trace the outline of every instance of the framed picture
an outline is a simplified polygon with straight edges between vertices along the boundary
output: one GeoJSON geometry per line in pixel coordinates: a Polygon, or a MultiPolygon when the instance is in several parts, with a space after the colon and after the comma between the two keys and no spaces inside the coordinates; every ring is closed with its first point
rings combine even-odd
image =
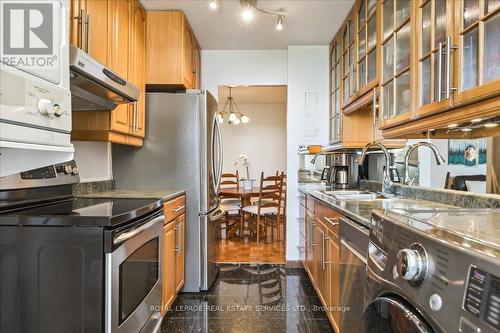
{"type": "Polygon", "coordinates": [[[448,164],[451,165],[478,166],[476,165],[486,164],[487,156],[487,143],[486,139],[479,139],[477,140],[449,140],[448,157],[448,164]]]}

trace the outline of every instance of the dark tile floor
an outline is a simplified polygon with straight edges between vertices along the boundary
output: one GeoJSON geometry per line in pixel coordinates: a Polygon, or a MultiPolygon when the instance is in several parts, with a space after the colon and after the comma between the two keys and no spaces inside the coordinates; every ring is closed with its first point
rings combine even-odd
{"type": "Polygon", "coordinates": [[[315,291],[303,269],[292,269],[286,268],[282,265],[223,265],[218,277],[209,291],[201,293],[181,293],[166,315],[162,328],[162,333],[219,332],[245,333],[256,332],[318,332],[325,333],[333,331],[315,291]]]}

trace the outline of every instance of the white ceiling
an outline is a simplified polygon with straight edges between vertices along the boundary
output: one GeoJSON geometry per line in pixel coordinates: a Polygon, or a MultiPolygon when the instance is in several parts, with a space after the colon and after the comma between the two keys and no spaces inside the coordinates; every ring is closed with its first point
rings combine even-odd
{"type": "MultiPolygon", "coordinates": [[[[231,94],[235,101],[238,105],[245,104],[287,104],[287,86],[236,86],[232,88],[231,94]]],[[[219,86],[219,106],[222,108],[229,95],[229,86],[219,86]]]]}
{"type": "Polygon", "coordinates": [[[283,31],[275,30],[276,17],[257,12],[251,22],[244,22],[241,18],[242,7],[239,0],[218,0],[218,9],[214,11],[209,8],[209,0],[140,0],[147,10],[160,10],[179,9],[185,13],[202,49],[223,50],[231,49],[238,50],[261,50],[286,49],[290,45],[328,45],[347,15],[355,0],[259,0],[257,5],[264,9],[277,10],[284,9],[283,31]]]}

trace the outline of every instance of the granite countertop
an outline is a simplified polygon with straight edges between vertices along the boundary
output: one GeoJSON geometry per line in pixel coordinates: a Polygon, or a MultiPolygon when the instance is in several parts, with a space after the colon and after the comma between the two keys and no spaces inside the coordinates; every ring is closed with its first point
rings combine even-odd
{"type": "Polygon", "coordinates": [[[97,192],[85,194],[78,195],[78,197],[91,198],[121,198],[154,199],[162,199],[163,201],[167,201],[177,197],[186,193],[184,190],[111,190],[109,191],[97,192]]]}
{"type": "Polygon", "coordinates": [[[305,186],[299,186],[299,191],[310,195],[351,219],[367,227],[370,227],[371,213],[373,209],[426,209],[449,208],[452,206],[442,204],[428,201],[404,198],[396,197],[398,198],[367,200],[337,200],[320,192],[320,190],[328,189],[324,186],[316,186],[309,184],[305,186]]]}

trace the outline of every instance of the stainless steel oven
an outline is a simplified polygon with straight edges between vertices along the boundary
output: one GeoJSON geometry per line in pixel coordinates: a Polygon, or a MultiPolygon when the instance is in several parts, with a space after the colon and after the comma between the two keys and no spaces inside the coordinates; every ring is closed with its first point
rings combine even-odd
{"type": "Polygon", "coordinates": [[[138,223],[134,223],[134,227],[111,231],[104,239],[109,244],[105,258],[105,333],[116,333],[159,332],[162,318],[160,311],[162,290],[161,283],[162,279],[161,260],[162,229],[164,218],[163,211],[158,211],[151,216],[146,217],[138,223]]]}

